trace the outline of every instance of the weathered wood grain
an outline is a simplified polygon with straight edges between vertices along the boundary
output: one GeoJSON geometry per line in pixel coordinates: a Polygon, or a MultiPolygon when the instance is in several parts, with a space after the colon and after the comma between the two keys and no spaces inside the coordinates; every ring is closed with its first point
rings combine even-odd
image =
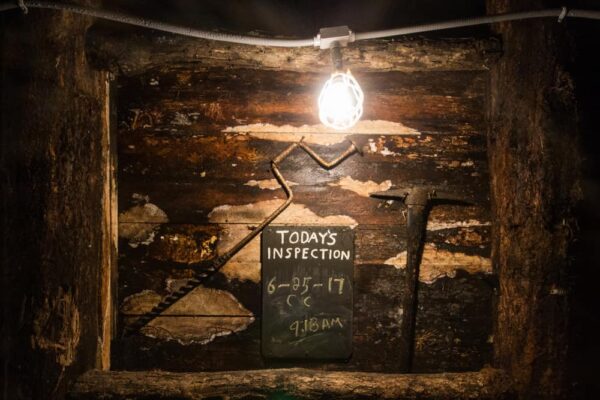
{"type": "MultiPolygon", "coordinates": [[[[227,222],[257,224],[284,201],[285,195],[279,192],[259,191],[244,185],[216,185],[216,187],[199,187],[189,184],[153,182],[131,184],[131,188],[122,191],[121,205],[127,210],[129,201],[135,193],[146,195],[166,213],[170,222],[179,223],[204,223],[211,222],[213,213],[226,206],[233,206],[222,211],[232,213],[227,222]],[[251,214],[243,211],[250,208],[251,214]]],[[[396,203],[390,204],[383,201],[357,195],[350,191],[324,185],[306,186],[294,186],[294,192],[297,197],[294,207],[287,211],[283,216],[289,216],[297,220],[301,214],[308,213],[324,218],[328,216],[352,218],[351,223],[339,222],[343,225],[355,224],[395,224],[399,222],[402,207],[396,203]]],[[[488,202],[484,199],[478,199],[479,193],[472,193],[473,198],[479,202],[480,206],[463,206],[447,205],[436,207],[431,215],[431,219],[449,221],[474,220],[489,222],[489,212],[486,208],[488,202]]]]}
{"type": "MultiPolygon", "coordinates": [[[[212,258],[228,247],[210,239],[222,236],[223,226],[218,224],[194,225],[164,224],[157,229],[152,241],[147,245],[132,247],[126,239],[121,239],[119,248],[121,257],[119,275],[121,284],[120,297],[121,301],[129,296],[147,289],[165,295],[166,281],[190,278],[194,270],[188,265],[212,258]]],[[[447,265],[446,271],[451,275],[455,269],[484,273],[489,270],[476,264],[476,260],[462,259],[463,265],[452,265],[448,258],[454,255],[462,254],[486,258],[490,256],[490,225],[457,226],[440,229],[431,223],[426,235],[427,250],[432,246],[447,252],[438,256],[439,263],[447,265]]],[[[381,265],[406,250],[406,226],[402,223],[398,225],[359,225],[355,230],[355,261],[357,265],[381,265]]],[[[215,286],[233,292],[236,297],[245,296],[244,281],[259,281],[242,273],[235,275],[226,275],[214,279],[215,286]]],[[[231,261],[237,269],[254,268],[260,263],[260,254],[258,246],[248,246],[253,247],[231,261]]],[[[241,301],[256,314],[259,299],[249,302],[241,301]]],[[[427,257],[422,269],[423,275],[427,270],[427,257]]],[[[239,224],[239,228],[244,229],[247,225],[239,224]]]]}
{"type": "Polygon", "coordinates": [[[272,396],[291,397],[301,399],[318,399],[327,398],[350,399],[481,399],[486,400],[511,398],[511,383],[502,371],[488,368],[476,372],[435,374],[385,374],[331,371],[327,372],[296,368],[255,371],[232,371],[208,373],[174,373],[158,371],[146,372],[109,372],[91,371],[82,376],[76,383],[70,396],[72,400],[82,399],[129,400],[154,398],[180,400],[219,398],[225,393],[232,399],[265,398],[272,396]]]}
{"type": "MultiPolygon", "coordinates": [[[[2,13],[0,41],[0,122],[0,167],[2,178],[0,182],[2,244],[0,268],[2,364],[1,393],[5,399],[63,399],[67,389],[76,376],[91,368],[102,368],[102,343],[110,334],[104,323],[110,324],[110,313],[101,307],[102,288],[108,289],[108,277],[102,282],[103,267],[107,267],[111,239],[107,224],[109,210],[101,206],[110,200],[104,186],[110,179],[107,151],[107,73],[93,70],[85,63],[84,36],[93,19],[74,14],[32,11],[26,16],[16,10],[2,13]]],[[[101,3],[97,1],[85,1],[86,6],[96,7],[101,3]]]]}
{"type": "MultiPolygon", "coordinates": [[[[431,213],[422,270],[415,367],[420,371],[460,371],[480,369],[490,359],[495,280],[489,259],[489,212],[487,160],[482,109],[486,78],[480,71],[450,72],[383,72],[356,73],[369,97],[364,118],[383,120],[349,136],[362,148],[364,156],[355,155],[331,171],[322,170],[303,152],[294,153],[281,164],[282,174],[292,183],[296,201],[276,222],[287,224],[338,224],[356,226],[354,353],[348,364],[306,363],[306,367],[386,372],[399,370],[401,297],[404,292],[406,233],[401,204],[372,199],[367,194],[399,185],[428,183],[459,186],[472,198],[473,206],[452,205],[436,206],[431,213]]],[[[312,73],[170,66],[119,79],[119,208],[123,216],[120,226],[125,233],[140,230],[146,238],[120,239],[120,302],[128,302],[146,290],[165,296],[178,281],[194,275],[188,264],[220,254],[285,199],[269,168],[269,161],[292,142],[306,134],[309,145],[329,160],[345,148],[343,136],[326,133],[316,123],[314,100],[323,79],[318,73],[312,73]],[[134,212],[145,202],[161,216],[134,212]],[[205,244],[211,237],[217,238],[205,251],[205,244]]],[[[139,335],[117,340],[113,366],[122,369],[162,368],[174,371],[209,371],[297,366],[287,361],[265,361],[260,354],[260,252],[255,239],[205,286],[230,293],[256,320],[239,332],[227,332],[205,343],[185,344],[139,335]]],[[[187,323],[213,326],[215,316],[191,315],[163,317],[163,328],[172,329],[187,323]],[[186,319],[168,326],[168,319],[186,319]]],[[[121,313],[121,326],[132,317],[121,313]]]]}
{"type": "MultiPolygon", "coordinates": [[[[196,68],[209,67],[242,68],[252,68],[258,70],[314,72],[329,72],[331,68],[329,52],[310,47],[304,48],[273,48],[222,43],[161,33],[141,32],[137,30],[118,31],[105,29],[100,25],[88,31],[87,38],[88,57],[97,67],[110,69],[121,74],[134,75],[152,68],[160,68],[166,65],[183,65],[196,68]]],[[[500,42],[494,39],[441,39],[404,38],[396,40],[360,42],[360,46],[351,44],[344,52],[344,57],[348,65],[357,70],[414,71],[431,70],[435,71],[460,70],[487,70],[489,59],[500,51],[500,42]]]]}
{"type": "MultiPolygon", "coordinates": [[[[130,128],[139,126],[178,135],[205,133],[208,129],[219,130],[240,125],[259,123],[300,126],[306,124],[318,124],[317,96],[328,75],[310,73],[212,69],[208,71],[195,71],[188,69],[172,69],[167,71],[151,71],[142,75],[120,80],[120,126],[130,128]]],[[[464,71],[459,72],[404,73],[400,72],[374,73],[357,73],[356,77],[365,93],[364,120],[380,120],[398,122],[416,130],[437,132],[451,130],[471,131],[483,128],[483,115],[481,111],[484,89],[486,84],[485,73],[464,71]]]]}
{"type": "MultiPolygon", "coordinates": [[[[281,171],[288,179],[301,184],[331,183],[346,176],[362,181],[379,179],[378,183],[389,179],[402,182],[423,180],[444,181],[463,179],[482,185],[487,184],[487,157],[485,151],[485,138],[481,135],[437,135],[424,134],[416,136],[387,135],[383,136],[352,135],[348,137],[361,147],[364,155],[351,157],[338,167],[329,171],[319,168],[305,152],[295,152],[281,163],[281,171]]],[[[165,135],[157,138],[150,131],[122,131],[119,155],[120,179],[143,181],[161,179],[173,182],[201,183],[211,179],[237,180],[243,184],[251,180],[273,179],[268,163],[290,143],[238,134],[211,133],[185,137],[165,135]]],[[[329,146],[309,144],[327,159],[331,159],[345,147],[346,142],[329,146]]]]}
{"type": "MultiPolygon", "coordinates": [[[[404,287],[404,271],[380,265],[361,265],[356,268],[356,300],[353,327],[353,355],[347,363],[299,362],[264,360],[260,352],[260,307],[257,300],[253,300],[256,309],[255,320],[246,330],[217,338],[206,344],[181,344],[175,341],[165,341],[139,335],[120,339],[115,342],[114,369],[139,370],[158,368],[175,371],[210,371],[302,365],[323,369],[334,369],[368,371],[398,371],[400,306],[400,295],[404,287]]],[[[416,331],[415,371],[465,371],[478,369],[490,362],[492,347],[490,332],[492,323],[494,279],[480,275],[475,277],[460,273],[458,279],[443,278],[432,285],[420,285],[420,308],[416,331]]],[[[245,298],[260,298],[260,286],[247,283],[245,298]]],[[[197,316],[198,323],[210,317],[197,316]]]]}
{"type": "MultiPolygon", "coordinates": [[[[495,278],[481,270],[473,275],[448,269],[449,277],[456,273],[456,278],[441,278],[430,284],[422,284],[417,332],[418,343],[415,367],[423,371],[440,371],[471,370],[479,368],[489,361],[491,346],[489,339],[492,320],[495,278]]],[[[386,260],[405,250],[405,231],[403,226],[377,226],[357,227],[356,238],[354,352],[349,363],[343,365],[313,364],[323,368],[339,368],[356,370],[385,371],[398,370],[400,301],[404,286],[404,271],[391,265],[383,265],[386,260]],[[373,351],[380,355],[373,359],[373,351]]],[[[113,362],[115,368],[124,369],[164,368],[177,371],[238,369],[297,365],[283,362],[267,362],[260,356],[260,286],[258,282],[244,281],[218,274],[206,286],[229,292],[246,308],[252,312],[257,321],[246,330],[216,339],[210,343],[185,345],[139,336],[120,340],[115,343],[117,358],[113,362]],[[246,354],[243,362],[239,361],[239,353],[246,354]]],[[[194,271],[165,260],[160,250],[176,236],[182,248],[187,248],[186,236],[198,237],[200,232],[210,235],[215,231],[209,227],[169,224],[161,227],[153,244],[133,248],[122,242],[122,261],[119,269],[123,298],[149,289],[165,295],[168,282],[189,277],[194,271]]],[[[489,257],[489,245],[486,241],[489,226],[437,230],[428,232],[428,240],[453,254],[472,251],[489,257]]],[[[202,318],[215,319],[199,314],[195,319],[202,325],[202,318]]],[[[260,254],[255,254],[252,259],[259,266],[260,254]]],[[[169,249],[166,254],[186,254],[169,249]]],[[[188,255],[192,262],[197,256],[188,255]]],[[[425,263],[422,270],[429,268],[425,263]]]]}
{"type": "MultiPolygon", "coordinates": [[[[571,302],[569,293],[573,285],[568,275],[573,272],[574,244],[577,240],[578,220],[577,210],[582,198],[581,166],[584,161],[577,144],[581,137],[578,105],[571,69],[574,51],[569,34],[548,21],[533,21],[527,24],[512,23],[495,26],[508,43],[506,55],[490,75],[491,87],[489,142],[490,166],[493,172],[491,185],[494,202],[493,213],[497,226],[493,236],[494,258],[499,270],[500,286],[497,320],[495,327],[495,361],[511,374],[522,398],[544,398],[549,399],[574,398],[569,372],[570,315],[571,302]]],[[[536,1],[488,0],[488,9],[493,13],[534,6],[536,1]]]]}

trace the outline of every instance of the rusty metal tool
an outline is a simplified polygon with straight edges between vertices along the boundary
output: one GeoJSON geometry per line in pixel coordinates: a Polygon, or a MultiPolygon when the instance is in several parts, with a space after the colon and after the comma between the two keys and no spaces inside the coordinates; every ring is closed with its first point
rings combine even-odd
{"type": "Polygon", "coordinates": [[[188,294],[194,289],[211,278],[216,273],[236,254],[253,239],[291,204],[293,199],[293,192],[277,166],[296,149],[300,148],[310,155],[320,166],[326,169],[331,169],[353,154],[360,153],[360,149],[353,141],[349,140],[350,144],[345,151],[333,160],[329,162],[320,157],[317,153],[304,143],[303,138],[298,142],[290,145],[271,161],[271,170],[287,196],[287,200],[249,233],[225,253],[214,259],[195,264],[185,264],[185,268],[196,269],[195,275],[176,291],[168,295],[148,312],[142,315],[130,325],[123,329],[123,336],[128,336],[138,331],[157,317],[178,301],[188,294]]]}
{"type": "Polygon", "coordinates": [[[469,199],[459,191],[448,187],[436,188],[429,186],[414,186],[385,191],[370,193],[371,197],[401,201],[407,206],[407,240],[406,279],[407,289],[401,300],[402,313],[401,332],[401,345],[403,349],[399,367],[404,372],[411,372],[414,349],[414,340],[417,305],[417,298],[419,267],[422,254],[428,214],[431,207],[436,203],[470,204],[469,199]]]}

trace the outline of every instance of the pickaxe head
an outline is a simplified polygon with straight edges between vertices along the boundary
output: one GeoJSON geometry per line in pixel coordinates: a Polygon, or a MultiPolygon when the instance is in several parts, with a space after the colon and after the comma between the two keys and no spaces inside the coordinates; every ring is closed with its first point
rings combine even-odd
{"type": "Polygon", "coordinates": [[[446,186],[438,188],[430,186],[410,186],[412,187],[398,188],[392,190],[370,193],[371,197],[386,199],[399,200],[404,202],[407,206],[416,205],[426,206],[430,201],[443,202],[453,202],[467,204],[471,204],[469,197],[465,195],[464,191],[446,186]]]}

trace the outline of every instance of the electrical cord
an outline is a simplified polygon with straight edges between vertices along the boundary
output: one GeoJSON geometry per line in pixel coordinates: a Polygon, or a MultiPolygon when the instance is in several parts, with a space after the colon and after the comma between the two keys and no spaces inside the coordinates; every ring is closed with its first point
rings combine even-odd
{"type": "MultiPolygon", "coordinates": [[[[220,33],[195,29],[129,15],[123,13],[110,11],[89,7],[56,2],[36,1],[30,1],[24,0],[19,2],[27,8],[37,8],[69,11],[78,14],[131,25],[197,38],[209,40],[259,46],[286,47],[308,47],[314,45],[314,39],[276,39],[255,37],[220,33]]],[[[7,3],[0,5],[0,12],[21,7],[16,1],[15,4],[7,3]]]]}
{"type": "MultiPolygon", "coordinates": [[[[192,37],[209,40],[258,46],[285,47],[319,47],[320,37],[301,39],[287,39],[265,38],[214,32],[190,28],[101,9],[57,2],[18,0],[12,3],[6,3],[0,4],[0,12],[17,8],[21,8],[25,14],[28,8],[35,8],[61,10],[121,23],[192,37]]],[[[539,18],[556,17],[560,23],[565,17],[600,20],[600,11],[572,9],[562,8],[493,15],[460,19],[449,21],[384,30],[359,33],[352,35],[351,41],[356,41],[397,36],[463,27],[510,21],[523,20],[539,18]]]]}

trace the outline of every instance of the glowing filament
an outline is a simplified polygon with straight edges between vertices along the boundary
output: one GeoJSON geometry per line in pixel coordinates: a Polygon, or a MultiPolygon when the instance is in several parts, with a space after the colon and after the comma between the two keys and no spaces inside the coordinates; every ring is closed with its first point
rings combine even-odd
{"type": "Polygon", "coordinates": [[[324,125],[337,130],[342,130],[347,129],[355,125],[362,115],[364,95],[358,83],[349,72],[335,72],[325,84],[320,94],[318,102],[320,120],[324,125]]]}

